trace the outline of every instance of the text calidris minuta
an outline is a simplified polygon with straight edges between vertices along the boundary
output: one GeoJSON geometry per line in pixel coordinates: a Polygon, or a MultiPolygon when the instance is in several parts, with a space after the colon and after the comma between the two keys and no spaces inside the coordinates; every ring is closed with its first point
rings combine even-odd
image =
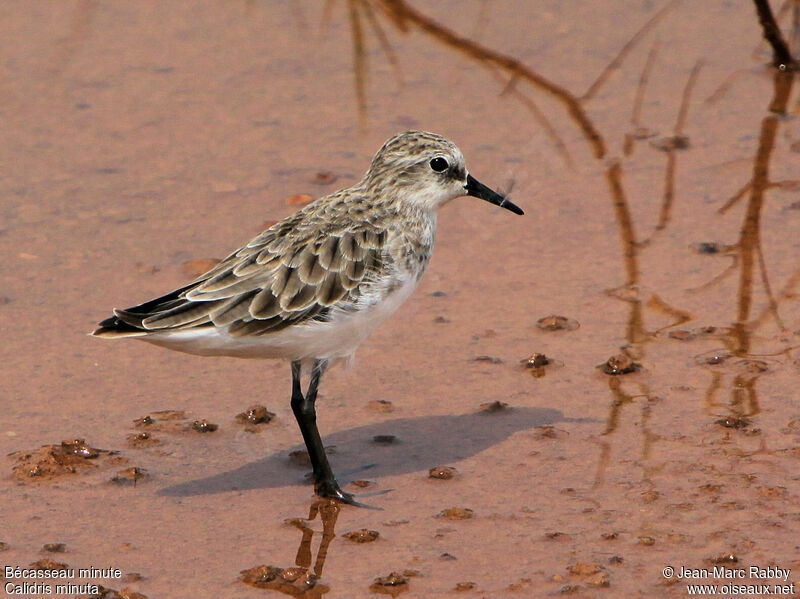
{"type": "Polygon", "coordinates": [[[124,310],[114,310],[114,316],[102,321],[92,335],[105,338],[131,337],[185,353],[253,358],[279,358],[291,361],[292,383],[291,405],[309,453],[317,494],[360,506],[351,494],[341,490],[332,472],[316,424],[315,402],[321,377],[329,364],[350,358],[374,328],[391,315],[412,292],[428,264],[433,249],[438,208],[456,197],[470,195],[523,215],[523,211],[502,195],[483,185],[468,173],[461,151],[444,137],[421,131],[407,131],[389,139],[377,153],[363,179],[355,185],[319,199],[272,226],[192,282],[158,298],[124,310]],[[310,368],[310,380],[305,396],[301,388],[301,370],[310,368]]]}

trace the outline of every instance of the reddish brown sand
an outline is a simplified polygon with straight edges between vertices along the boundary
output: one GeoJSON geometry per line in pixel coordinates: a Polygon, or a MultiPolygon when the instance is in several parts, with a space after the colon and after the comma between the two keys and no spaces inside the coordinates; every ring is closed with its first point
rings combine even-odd
{"type": "MultiPolygon", "coordinates": [[[[305,596],[368,597],[381,590],[411,597],[539,597],[568,592],[587,597],[686,596],[688,582],[664,577],[663,568],[779,566],[799,589],[800,408],[797,403],[800,350],[800,232],[798,94],[790,75],[773,72],[751,3],[714,0],[668,5],[663,2],[412,2],[421,12],[388,13],[389,2],[332,3],[327,19],[319,2],[63,2],[0,4],[0,216],[2,371],[0,446],[4,460],[0,500],[0,563],[23,567],[47,556],[72,568],[118,568],[125,578],[93,579],[125,596],[255,598],[277,593],[242,583],[239,571],[264,565],[251,579],[288,593],[302,584],[307,566],[320,580],[305,596]],[[206,259],[219,258],[304,201],[355,182],[384,138],[411,126],[439,132],[459,143],[476,178],[511,193],[527,214],[522,218],[473,199],[458,200],[441,212],[437,250],[417,293],[360,349],[354,369],[330,371],[322,384],[318,421],[337,472],[376,464],[347,478],[371,481],[362,491],[393,490],[365,500],[380,510],[325,506],[307,523],[315,497],[290,453],[302,447],[289,407],[290,375],[287,364],[185,356],[132,341],[107,342],[86,335],[111,309],[144,301],[186,282],[206,259]],[[277,415],[270,423],[245,425],[235,415],[258,403],[277,415]],[[596,366],[619,354],[640,367],[630,374],[608,375],[596,366]],[[572,319],[572,330],[542,330],[536,321],[551,314],[572,319]],[[554,362],[536,370],[519,363],[537,351],[554,362]],[[437,465],[456,468],[451,478],[429,478],[437,465]],[[394,51],[384,55],[372,16],[394,51]],[[64,553],[42,552],[45,543],[65,543],[64,553]]],[[[740,584],[777,583],[748,576],[740,584]]]]}

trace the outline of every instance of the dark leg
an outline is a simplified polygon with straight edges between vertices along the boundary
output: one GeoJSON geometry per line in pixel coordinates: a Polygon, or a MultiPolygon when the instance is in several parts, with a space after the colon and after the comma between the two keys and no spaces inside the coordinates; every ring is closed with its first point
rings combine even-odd
{"type": "Polygon", "coordinates": [[[300,377],[301,371],[301,364],[298,360],[291,364],[293,383],[291,405],[303,437],[312,464],[316,495],[324,497],[335,498],[348,503],[356,503],[353,499],[352,495],[341,490],[335,478],[327,458],[318,430],[316,422],[315,402],[321,377],[327,365],[327,360],[315,360],[313,367],[309,386],[304,398],[302,393],[300,377]]]}

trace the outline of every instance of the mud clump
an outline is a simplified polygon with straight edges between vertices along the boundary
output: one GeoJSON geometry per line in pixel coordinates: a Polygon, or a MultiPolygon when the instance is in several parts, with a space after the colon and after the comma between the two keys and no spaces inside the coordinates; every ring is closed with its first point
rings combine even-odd
{"type": "Polygon", "coordinates": [[[338,177],[333,173],[329,171],[321,171],[317,172],[311,180],[312,183],[318,185],[326,185],[331,184],[338,180],[338,177]]]}
{"type": "Polygon", "coordinates": [[[568,584],[561,587],[559,591],[560,594],[567,595],[578,593],[582,588],[578,585],[568,584]]]}
{"type": "Polygon", "coordinates": [[[101,585],[97,585],[98,592],[90,595],[85,595],[77,596],[76,599],[148,599],[146,595],[140,593],[127,588],[119,590],[105,587],[101,585]]]}
{"type": "Polygon", "coordinates": [[[156,431],[163,432],[186,432],[191,430],[192,426],[188,420],[186,412],[181,410],[163,410],[150,413],[133,421],[134,427],[147,429],[148,432],[156,431]]]}
{"type": "Polygon", "coordinates": [[[473,518],[474,512],[472,509],[460,507],[452,507],[441,511],[436,517],[452,520],[461,520],[473,518]]]}
{"type": "Polygon", "coordinates": [[[693,359],[695,363],[701,366],[718,366],[727,362],[731,356],[731,353],[725,350],[712,350],[712,351],[704,353],[694,357],[693,359]]]}
{"type": "Polygon", "coordinates": [[[721,418],[715,421],[715,424],[725,428],[741,430],[751,426],[752,422],[748,419],[744,417],[734,416],[729,416],[727,417],[721,418]]]}
{"type": "Polygon", "coordinates": [[[372,441],[377,444],[384,445],[389,445],[397,443],[398,441],[395,435],[386,434],[384,435],[377,435],[373,436],[372,441]]]}
{"type": "Polygon", "coordinates": [[[387,400],[372,400],[367,403],[367,408],[371,410],[376,412],[387,413],[394,411],[394,407],[391,401],[387,400]]]}
{"type": "Polygon", "coordinates": [[[732,553],[727,553],[722,555],[713,557],[707,560],[710,564],[715,565],[723,565],[735,563],[738,563],[739,561],[738,557],[732,553]]]}
{"type": "Polygon", "coordinates": [[[646,503],[650,503],[654,502],[659,499],[660,495],[659,491],[654,491],[646,491],[641,494],[642,501],[646,503]]]}
{"type": "Polygon", "coordinates": [[[509,409],[509,407],[507,403],[497,400],[498,401],[483,403],[479,405],[479,411],[483,413],[496,413],[505,411],[509,409]]]}
{"type": "Polygon", "coordinates": [[[236,419],[243,424],[248,425],[247,429],[256,428],[251,425],[267,424],[275,418],[275,414],[268,411],[266,407],[262,405],[253,405],[248,408],[244,412],[237,414],[236,419]]]}
{"type": "Polygon", "coordinates": [[[578,562],[578,563],[568,566],[567,569],[570,574],[581,576],[586,576],[594,574],[601,571],[602,567],[596,564],[591,564],[582,562],[578,562]]]}
{"type": "Polygon", "coordinates": [[[695,334],[690,331],[682,329],[672,331],[667,335],[671,338],[680,341],[691,341],[695,339],[695,334]]]}
{"type": "Polygon", "coordinates": [[[367,488],[376,484],[374,481],[364,480],[355,480],[350,483],[351,484],[359,488],[367,488]]]}
{"type": "Polygon", "coordinates": [[[439,559],[443,561],[456,561],[457,557],[447,552],[443,552],[445,553],[440,554],[439,559]]]}
{"type": "Polygon", "coordinates": [[[218,425],[210,422],[205,419],[200,419],[202,420],[197,420],[192,423],[192,429],[197,432],[202,433],[208,433],[216,431],[218,429],[218,425]]]}
{"type": "Polygon", "coordinates": [[[288,454],[289,461],[294,465],[304,467],[312,465],[310,459],[308,452],[305,450],[294,450],[288,454]]]}
{"type": "MultiPolygon", "coordinates": [[[[540,425],[542,426],[535,427],[532,433],[533,438],[540,440],[558,439],[568,434],[566,432],[551,425],[540,425]]],[[[530,455],[536,455],[534,453],[530,455]]]]}
{"type": "Polygon", "coordinates": [[[102,457],[106,458],[117,454],[117,452],[93,448],[81,438],[66,440],[57,445],[46,445],[35,451],[21,451],[10,454],[11,458],[16,460],[17,464],[12,468],[14,477],[20,480],[27,481],[33,479],[42,480],[69,474],[74,474],[81,470],[90,470],[98,467],[98,458],[102,457]]]}
{"type": "Polygon", "coordinates": [[[567,567],[568,572],[573,575],[583,578],[584,583],[593,587],[608,587],[610,584],[610,576],[601,565],[582,562],[577,563],[567,567]]]}
{"type": "Polygon", "coordinates": [[[543,353],[539,353],[535,352],[527,358],[521,360],[521,364],[522,364],[527,368],[537,368],[545,366],[551,363],[551,360],[543,353]]]}
{"type": "Polygon", "coordinates": [[[300,596],[310,589],[316,589],[321,595],[327,593],[329,589],[323,585],[318,585],[318,577],[306,568],[300,567],[281,568],[269,565],[262,565],[240,571],[240,578],[241,582],[257,588],[275,590],[293,596],[300,596]]]}
{"type": "Polygon", "coordinates": [[[630,358],[624,354],[619,354],[612,356],[605,362],[597,366],[599,369],[606,374],[614,376],[627,374],[638,371],[641,367],[641,365],[635,362],[630,358]]]}
{"type": "Polygon", "coordinates": [[[686,149],[690,147],[690,142],[688,136],[682,135],[676,135],[665,137],[650,142],[650,145],[654,148],[660,151],[667,152],[686,149]]]}
{"type": "Polygon", "coordinates": [[[760,495],[766,498],[775,498],[785,496],[787,493],[787,488],[780,486],[760,486],[756,489],[760,495]]]}
{"type": "Polygon", "coordinates": [[[51,571],[52,572],[69,570],[70,566],[65,563],[57,562],[48,558],[44,558],[37,561],[30,563],[28,567],[31,569],[51,571]]]}
{"type": "Polygon", "coordinates": [[[387,594],[394,597],[408,590],[408,578],[399,572],[393,571],[389,575],[376,578],[374,582],[369,587],[371,591],[381,594],[387,594]]]}
{"type": "MultiPolygon", "coordinates": [[[[288,456],[289,460],[293,465],[301,467],[306,467],[311,465],[311,461],[307,450],[303,449],[300,449],[289,452],[288,456]]],[[[329,455],[336,454],[336,446],[325,446],[325,452],[329,455]]]]}
{"type": "Polygon", "coordinates": [[[119,471],[111,478],[111,482],[120,485],[131,485],[136,486],[137,481],[150,477],[149,476],[148,470],[134,466],[129,468],[119,471]]]}
{"type": "Polygon", "coordinates": [[[546,373],[546,366],[554,365],[554,361],[543,353],[535,352],[526,358],[520,361],[520,363],[525,369],[529,370],[531,375],[535,378],[542,378],[546,373]]]}
{"type": "Polygon", "coordinates": [[[148,432],[130,433],[126,438],[130,447],[136,448],[158,445],[162,442],[153,436],[148,432]]]}
{"type": "Polygon", "coordinates": [[[769,370],[769,364],[766,362],[761,360],[747,359],[748,360],[743,360],[737,365],[747,373],[752,374],[760,374],[765,372],[769,370]]]}
{"type": "Polygon", "coordinates": [[[497,365],[503,364],[503,360],[499,358],[486,355],[480,355],[473,358],[473,361],[480,362],[484,362],[497,365]]]}
{"type": "Polygon", "coordinates": [[[452,479],[456,475],[456,470],[454,467],[446,466],[437,466],[430,469],[428,473],[429,478],[435,479],[446,480],[452,479]]]}
{"type": "Polygon", "coordinates": [[[727,245],[717,242],[698,242],[690,246],[690,248],[695,254],[713,255],[722,253],[727,251],[730,249],[727,245]]]}
{"type": "Polygon", "coordinates": [[[572,331],[578,329],[580,325],[579,325],[578,321],[562,316],[554,315],[550,315],[537,320],[537,327],[542,330],[551,332],[554,331],[572,331]]]}
{"type": "Polygon", "coordinates": [[[342,535],[343,537],[352,542],[361,544],[373,542],[378,539],[380,535],[378,531],[362,528],[362,529],[351,531],[342,535]]]}
{"type": "Polygon", "coordinates": [[[655,540],[653,537],[649,536],[641,536],[637,537],[637,542],[642,545],[647,546],[651,546],[655,544],[655,540]]]}

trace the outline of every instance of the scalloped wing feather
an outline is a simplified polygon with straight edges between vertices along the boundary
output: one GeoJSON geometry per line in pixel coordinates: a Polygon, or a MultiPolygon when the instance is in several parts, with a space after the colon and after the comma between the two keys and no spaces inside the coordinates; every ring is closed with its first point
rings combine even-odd
{"type": "MultiPolygon", "coordinates": [[[[339,304],[346,309],[355,307],[365,288],[373,283],[382,271],[395,268],[390,253],[386,248],[389,233],[365,222],[355,231],[322,229],[308,231],[308,225],[290,217],[290,223],[282,222],[263,233],[190,284],[163,297],[129,309],[114,311],[119,322],[147,333],[204,326],[227,327],[231,336],[262,335],[313,319],[324,319],[334,305],[339,304]],[[296,231],[286,224],[292,224],[306,230],[296,231]]],[[[113,323],[104,320],[105,327],[110,330],[113,323]]]]}

